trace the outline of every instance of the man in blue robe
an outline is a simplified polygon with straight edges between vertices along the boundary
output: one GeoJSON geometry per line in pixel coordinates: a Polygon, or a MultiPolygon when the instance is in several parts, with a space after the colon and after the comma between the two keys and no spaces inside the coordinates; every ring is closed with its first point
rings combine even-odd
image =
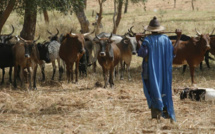
{"type": "Polygon", "coordinates": [[[172,43],[167,36],[160,33],[159,32],[164,30],[164,27],[160,26],[159,22],[155,16],[150,22],[149,25],[144,28],[147,32],[148,31],[152,32],[152,34],[144,38],[141,47],[138,52],[138,56],[143,57],[142,70],[142,79],[143,83],[144,93],[146,97],[148,105],[151,110],[151,112],[152,118],[156,118],[159,122],[160,120],[160,116],[164,117],[165,118],[170,118],[170,122],[176,121],[175,116],[172,97],[172,65],[173,57],[174,57],[173,53],[174,47],[173,49],[172,43]]]}

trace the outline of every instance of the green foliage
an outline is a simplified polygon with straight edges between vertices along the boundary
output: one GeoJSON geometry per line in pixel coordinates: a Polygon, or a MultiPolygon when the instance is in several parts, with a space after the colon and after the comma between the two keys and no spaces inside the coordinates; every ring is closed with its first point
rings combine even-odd
{"type": "MultiPolygon", "coordinates": [[[[64,13],[70,10],[72,11],[74,10],[76,11],[85,6],[84,3],[85,0],[17,0],[14,10],[21,15],[24,15],[24,11],[26,7],[26,2],[32,2],[32,5],[26,8],[32,9],[32,10],[36,8],[39,11],[41,11],[45,9],[48,10],[56,10],[61,12],[64,13]]],[[[9,1],[10,0],[0,0],[0,13],[2,10],[2,13],[5,9],[9,1]]]]}

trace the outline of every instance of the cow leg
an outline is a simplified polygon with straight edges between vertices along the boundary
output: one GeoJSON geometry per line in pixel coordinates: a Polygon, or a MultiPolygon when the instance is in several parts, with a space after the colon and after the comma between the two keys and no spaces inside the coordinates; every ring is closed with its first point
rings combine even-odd
{"type": "Polygon", "coordinates": [[[55,59],[52,63],[53,71],[52,80],[54,80],[55,72],[56,72],[56,68],[55,59]]]}
{"type": "Polygon", "coordinates": [[[67,80],[69,84],[70,81],[70,64],[68,63],[66,63],[67,76],[67,80]]]}
{"type": "Polygon", "coordinates": [[[12,73],[12,65],[9,70],[9,82],[12,83],[12,75],[11,77],[12,73]]]}
{"type": "Polygon", "coordinates": [[[27,74],[29,81],[29,90],[33,89],[32,88],[32,69],[29,67],[27,67],[28,75],[27,74]]]}
{"type": "Polygon", "coordinates": [[[202,64],[202,62],[200,62],[200,70],[203,71],[202,64]]]}
{"type": "Polygon", "coordinates": [[[20,74],[21,87],[21,88],[25,88],[24,79],[24,73],[23,75],[24,71],[22,67],[21,66],[19,72],[20,70],[19,74],[20,72],[19,76],[20,74]]]}
{"type": "Polygon", "coordinates": [[[109,80],[110,86],[112,89],[114,85],[113,78],[114,72],[114,68],[113,66],[110,70],[109,75],[109,80]]]}
{"type": "Polygon", "coordinates": [[[36,64],[35,63],[33,70],[33,89],[36,90],[37,90],[36,83],[36,77],[37,69],[38,65],[36,64]]]}
{"type": "Polygon", "coordinates": [[[76,61],[76,63],[75,73],[76,77],[76,82],[78,82],[78,77],[79,65],[79,61],[76,61]]]}
{"type": "Polygon", "coordinates": [[[126,71],[128,75],[128,80],[130,81],[131,80],[130,69],[130,63],[128,64],[126,64],[126,71]]]}
{"type": "Polygon", "coordinates": [[[120,67],[121,65],[120,74],[120,80],[123,80],[124,78],[124,70],[123,61],[120,61],[120,67]]]}
{"type": "Polygon", "coordinates": [[[4,82],[5,69],[3,67],[2,70],[2,79],[1,84],[5,83],[4,82]]]}
{"type": "Polygon", "coordinates": [[[107,79],[108,71],[108,70],[103,67],[103,71],[104,83],[104,88],[106,88],[108,83],[107,79]]]}
{"type": "Polygon", "coordinates": [[[188,65],[183,65],[182,75],[183,74],[184,74],[186,70],[187,66],[188,65]]]}
{"type": "Polygon", "coordinates": [[[73,83],[73,68],[74,62],[70,64],[70,74],[71,72],[70,76],[71,74],[71,80],[73,83]]]}
{"type": "Polygon", "coordinates": [[[42,75],[42,80],[40,81],[45,81],[45,63],[41,63],[43,64],[40,64],[40,67],[42,75]]]}
{"type": "Polygon", "coordinates": [[[190,70],[191,80],[192,84],[194,84],[194,70],[195,68],[190,66],[190,70]]]}
{"type": "Polygon", "coordinates": [[[96,66],[97,66],[95,61],[93,64],[93,72],[96,73],[96,66]]]}
{"type": "Polygon", "coordinates": [[[209,61],[209,51],[206,51],[205,56],[205,61],[208,68],[210,68],[209,61]]]}
{"type": "Polygon", "coordinates": [[[59,73],[59,79],[58,80],[60,81],[62,77],[63,71],[63,67],[61,66],[61,62],[60,58],[57,58],[58,65],[59,73]]]}
{"type": "Polygon", "coordinates": [[[17,76],[17,66],[15,64],[14,69],[14,88],[17,88],[17,84],[16,82],[17,76]]]}

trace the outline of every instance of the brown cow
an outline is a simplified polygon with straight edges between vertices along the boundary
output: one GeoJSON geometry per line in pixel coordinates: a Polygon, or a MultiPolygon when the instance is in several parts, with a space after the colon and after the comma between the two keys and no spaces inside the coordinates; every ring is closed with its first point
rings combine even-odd
{"type": "Polygon", "coordinates": [[[190,68],[191,79],[192,85],[194,82],[194,70],[196,66],[200,64],[201,61],[203,61],[204,57],[206,51],[210,49],[210,39],[209,34],[201,34],[196,30],[198,37],[199,38],[195,38],[193,37],[188,41],[179,41],[179,44],[173,49],[176,50],[177,50],[175,58],[173,60],[173,65],[181,65],[188,64],[190,68]]]}
{"type": "Polygon", "coordinates": [[[120,79],[124,79],[123,78],[125,67],[123,64],[123,61],[126,65],[126,67],[128,75],[128,79],[131,80],[130,69],[130,64],[132,59],[132,55],[135,55],[136,53],[136,40],[133,38],[135,37],[132,37],[124,36],[122,40],[118,43],[116,44],[120,51],[120,62],[121,68],[120,79]],[[134,39],[135,40],[135,44],[134,41],[134,39]]]}
{"type": "Polygon", "coordinates": [[[109,38],[103,37],[105,38],[100,38],[96,36],[97,39],[99,39],[95,41],[100,45],[100,49],[98,53],[98,61],[99,63],[102,67],[104,79],[104,84],[105,82],[104,88],[106,88],[108,83],[108,78],[107,80],[108,74],[108,70],[109,72],[109,79],[110,87],[113,87],[114,83],[113,80],[114,70],[115,66],[119,63],[120,59],[120,51],[119,49],[113,41],[111,40],[112,34],[111,34],[109,38]]]}
{"type": "Polygon", "coordinates": [[[71,79],[73,82],[73,67],[74,61],[76,64],[75,70],[76,78],[76,82],[78,82],[78,77],[79,61],[81,57],[82,57],[85,52],[84,44],[85,42],[84,36],[86,36],[93,33],[94,31],[91,33],[79,34],[69,33],[65,35],[62,38],[63,40],[60,47],[59,54],[60,58],[65,61],[66,65],[67,73],[67,79],[69,83],[71,79]]]}
{"type": "Polygon", "coordinates": [[[26,67],[29,74],[28,78],[29,80],[29,89],[32,89],[31,80],[33,80],[33,89],[36,89],[36,74],[38,63],[43,62],[41,61],[40,61],[38,49],[36,44],[35,43],[39,38],[36,40],[35,41],[31,40],[25,40],[20,37],[18,38],[22,39],[14,45],[13,48],[14,57],[15,61],[14,74],[14,85],[15,89],[17,86],[17,82],[16,84],[18,66],[20,66],[20,73],[21,83],[21,87],[25,86],[24,85],[23,83],[24,79],[23,72],[26,67]],[[33,76],[30,74],[32,73],[30,68],[32,67],[33,69],[33,76]]]}

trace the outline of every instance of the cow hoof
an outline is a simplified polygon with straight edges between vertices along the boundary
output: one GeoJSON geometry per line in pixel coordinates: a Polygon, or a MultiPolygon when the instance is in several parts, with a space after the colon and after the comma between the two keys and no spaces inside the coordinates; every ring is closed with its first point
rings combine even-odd
{"type": "Polygon", "coordinates": [[[130,78],[127,80],[131,81],[131,78],[130,78]]]}
{"type": "Polygon", "coordinates": [[[33,87],[32,90],[37,90],[37,87],[33,87]]]}
{"type": "Polygon", "coordinates": [[[121,76],[120,80],[124,80],[123,76],[122,78],[121,76]]]}

